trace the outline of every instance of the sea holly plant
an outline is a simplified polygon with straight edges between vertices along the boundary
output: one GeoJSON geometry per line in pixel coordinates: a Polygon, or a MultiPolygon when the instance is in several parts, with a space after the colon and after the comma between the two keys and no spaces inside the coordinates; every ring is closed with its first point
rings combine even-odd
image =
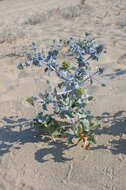
{"type": "Polygon", "coordinates": [[[102,86],[106,86],[100,80],[96,79],[96,76],[101,76],[104,70],[104,67],[96,67],[95,62],[99,60],[100,54],[106,50],[103,44],[96,44],[94,39],[91,39],[90,35],[86,34],[86,36],[84,39],[76,40],[71,38],[68,40],[60,40],[57,44],[55,40],[46,55],[42,52],[38,52],[35,43],[32,44],[32,51],[26,55],[26,61],[24,65],[18,65],[19,69],[32,65],[40,66],[44,71],[47,76],[47,87],[46,91],[42,92],[36,97],[31,97],[27,99],[28,102],[34,106],[35,106],[35,102],[40,103],[42,110],[31,123],[32,126],[37,127],[37,129],[47,133],[48,133],[54,140],[56,136],[60,136],[62,135],[66,138],[68,143],[74,143],[78,144],[81,140],[83,142],[82,146],[89,150],[91,143],[96,143],[95,134],[96,129],[101,128],[101,126],[95,119],[91,113],[87,108],[88,103],[93,100],[93,96],[88,94],[88,87],[92,85],[95,80],[99,81],[102,86]],[[51,75],[52,71],[54,73],[57,81],[59,81],[54,85],[56,86],[52,85],[51,75]],[[62,121],[68,121],[68,125],[61,125],[62,121]]]}

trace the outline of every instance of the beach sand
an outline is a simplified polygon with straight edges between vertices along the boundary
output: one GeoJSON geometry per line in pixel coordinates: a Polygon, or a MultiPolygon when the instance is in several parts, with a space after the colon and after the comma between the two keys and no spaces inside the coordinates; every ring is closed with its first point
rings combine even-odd
{"type": "Polygon", "coordinates": [[[2,0],[0,3],[0,190],[126,190],[126,93],[126,0],[86,0],[84,6],[80,5],[80,0],[21,0],[2,0]],[[103,42],[107,48],[107,53],[102,55],[98,63],[99,65],[103,65],[106,69],[103,77],[106,87],[102,87],[96,82],[89,92],[96,98],[89,107],[98,118],[104,127],[96,133],[97,144],[92,146],[90,150],[81,149],[81,144],[74,146],[67,145],[63,139],[58,139],[56,143],[50,143],[36,135],[36,131],[29,126],[29,122],[36,116],[37,112],[33,107],[26,102],[26,99],[33,94],[36,95],[46,88],[45,83],[45,76],[41,68],[31,67],[21,71],[17,69],[17,65],[24,62],[24,51],[29,50],[29,44],[34,41],[43,48],[48,48],[53,39],[67,39],[71,37],[76,38],[82,37],[85,32],[91,32],[98,42],[103,42]]]}

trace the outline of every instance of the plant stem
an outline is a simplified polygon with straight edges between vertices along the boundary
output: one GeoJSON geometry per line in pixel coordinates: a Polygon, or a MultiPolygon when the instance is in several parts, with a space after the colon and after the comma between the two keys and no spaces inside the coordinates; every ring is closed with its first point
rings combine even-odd
{"type": "MultiPolygon", "coordinates": [[[[61,95],[68,94],[75,90],[75,88],[71,89],[73,90],[64,91],[66,92],[61,92],[57,93],[57,95],[61,95]]],[[[81,85],[89,79],[90,79],[90,76],[87,77],[87,78],[83,80],[81,85]]],[[[99,73],[98,71],[97,71],[93,73],[92,76],[93,76],[99,73]]]]}

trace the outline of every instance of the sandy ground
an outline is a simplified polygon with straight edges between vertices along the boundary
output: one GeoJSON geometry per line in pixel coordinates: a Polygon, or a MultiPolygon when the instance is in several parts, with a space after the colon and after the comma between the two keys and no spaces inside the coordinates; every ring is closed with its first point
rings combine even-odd
{"type": "Polygon", "coordinates": [[[83,7],[79,6],[79,0],[45,0],[2,0],[0,3],[0,190],[94,190],[126,190],[126,51],[126,0],[87,0],[83,7]],[[108,87],[103,88],[96,84],[92,87],[91,92],[95,97],[95,101],[90,106],[93,112],[103,124],[103,129],[97,133],[97,146],[93,145],[89,151],[82,149],[80,145],[76,146],[67,146],[62,140],[58,140],[57,143],[49,143],[36,136],[36,132],[29,127],[29,121],[36,115],[36,111],[24,100],[33,94],[37,95],[39,91],[45,89],[45,80],[42,69],[36,68],[29,68],[24,71],[17,70],[17,64],[24,62],[23,49],[28,49],[28,44],[34,41],[44,47],[47,47],[52,39],[56,39],[74,37],[80,37],[85,31],[91,31],[98,41],[104,42],[107,47],[107,54],[102,56],[99,62],[107,68],[103,79],[108,87]]]}

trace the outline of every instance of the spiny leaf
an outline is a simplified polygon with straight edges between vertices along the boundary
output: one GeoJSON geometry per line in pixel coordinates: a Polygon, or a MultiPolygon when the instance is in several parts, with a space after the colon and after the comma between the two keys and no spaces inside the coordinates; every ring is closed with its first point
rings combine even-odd
{"type": "Polygon", "coordinates": [[[98,70],[98,71],[101,75],[104,71],[104,68],[103,67],[99,67],[98,70]]]}
{"type": "Polygon", "coordinates": [[[20,64],[16,67],[20,70],[23,70],[24,68],[22,64],[20,64]]]}
{"type": "Polygon", "coordinates": [[[94,97],[93,96],[89,96],[88,99],[89,101],[93,100],[94,97]]]}
{"type": "Polygon", "coordinates": [[[71,61],[64,61],[62,64],[62,68],[65,70],[69,70],[71,65],[70,62],[71,61]]]}
{"type": "Polygon", "coordinates": [[[34,106],[34,102],[36,99],[36,98],[32,96],[32,97],[27,98],[26,101],[29,103],[33,106],[34,106]]]}
{"type": "Polygon", "coordinates": [[[70,144],[73,144],[74,133],[72,129],[68,129],[70,130],[65,132],[65,137],[67,138],[67,142],[70,144]]]}

